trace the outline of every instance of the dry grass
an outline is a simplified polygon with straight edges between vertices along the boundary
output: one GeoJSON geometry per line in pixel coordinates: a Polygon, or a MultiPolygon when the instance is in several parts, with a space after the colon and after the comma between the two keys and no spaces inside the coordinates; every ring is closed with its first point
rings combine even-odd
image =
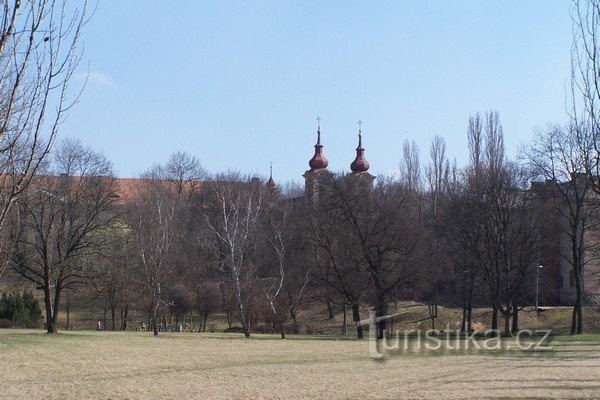
{"type": "Polygon", "coordinates": [[[260,398],[268,399],[341,398],[375,398],[412,399],[435,398],[453,399],[514,398],[598,398],[600,394],[600,337],[587,337],[587,341],[574,343],[564,339],[555,344],[557,352],[538,354],[521,354],[397,355],[382,363],[369,359],[368,341],[297,338],[283,341],[270,336],[260,336],[247,340],[234,335],[182,334],[166,334],[156,339],[147,333],[71,332],[53,336],[31,331],[1,331],[0,336],[0,397],[24,399],[47,398],[55,399],[88,398],[134,399],[197,398],[219,399],[260,398]]]}

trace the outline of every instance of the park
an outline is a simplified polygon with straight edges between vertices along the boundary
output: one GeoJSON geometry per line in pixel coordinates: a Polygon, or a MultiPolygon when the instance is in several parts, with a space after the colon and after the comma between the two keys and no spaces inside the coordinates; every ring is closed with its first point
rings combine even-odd
{"type": "Polygon", "coordinates": [[[134,399],[157,398],[199,398],[328,399],[373,398],[418,399],[426,398],[469,399],[547,398],[568,399],[596,398],[600,388],[598,377],[600,369],[600,335],[586,335],[574,338],[562,336],[552,341],[553,351],[546,353],[488,353],[482,354],[438,353],[398,355],[381,362],[369,358],[368,341],[358,341],[338,336],[316,337],[299,336],[283,341],[275,335],[257,335],[250,339],[228,334],[172,334],[158,337],[138,332],[72,332],[51,336],[35,331],[0,331],[0,351],[3,367],[0,373],[3,398],[119,398],[134,399]]]}
{"type": "Polygon", "coordinates": [[[482,2],[477,0],[354,2],[218,1],[158,2],[98,0],[0,0],[0,399],[600,399],[600,23],[600,0],[482,2]]]}

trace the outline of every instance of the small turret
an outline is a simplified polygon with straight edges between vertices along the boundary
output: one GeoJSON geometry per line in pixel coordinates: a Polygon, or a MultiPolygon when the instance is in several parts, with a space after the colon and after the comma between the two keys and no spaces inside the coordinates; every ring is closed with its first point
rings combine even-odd
{"type": "Polygon", "coordinates": [[[269,190],[273,190],[276,189],[277,186],[273,178],[272,168],[272,164],[271,162],[270,169],[270,175],[269,179],[266,184],[266,186],[269,190]]]}
{"type": "Polygon", "coordinates": [[[323,151],[323,147],[321,143],[320,118],[318,118],[319,123],[317,133],[317,142],[315,146],[315,152],[313,156],[309,162],[310,171],[315,172],[326,169],[328,165],[328,159],[324,156],[323,151]]]}
{"type": "Polygon", "coordinates": [[[322,181],[324,179],[331,176],[331,174],[327,169],[329,163],[323,152],[323,147],[321,143],[320,117],[317,117],[318,124],[317,131],[317,144],[314,146],[315,150],[313,157],[310,159],[309,164],[310,169],[305,172],[303,176],[305,179],[305,197],[314,201],[319,197],[319,192],[321,191],[322,181]]]}
{"type": "Polygon", "coordinates": [[[369,163],[366,159],[364,155],[365,150],[362,145],[362,132],[361,130],[362,120],[357,123],[359,124],[358,139],[359,139],[358,146],[356,149],[356,156],[355,160],[351,163],[350,168],[354,174],[358,174],[367,172],[370,167],[369,163]]]}

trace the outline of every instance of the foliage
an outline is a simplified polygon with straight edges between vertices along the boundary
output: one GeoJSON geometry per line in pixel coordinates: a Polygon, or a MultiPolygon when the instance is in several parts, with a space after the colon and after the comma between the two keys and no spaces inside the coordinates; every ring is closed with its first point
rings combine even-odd
{"type": "Polygon", "coordinates": [[[5,320],[10,321],[10,327],[24,327],[31,328],[38,327],[42,320],[42,310],[39,301],[36,299],[31,291],[24,290],[24,292],[0,293],[0,320],[5,320]]]}

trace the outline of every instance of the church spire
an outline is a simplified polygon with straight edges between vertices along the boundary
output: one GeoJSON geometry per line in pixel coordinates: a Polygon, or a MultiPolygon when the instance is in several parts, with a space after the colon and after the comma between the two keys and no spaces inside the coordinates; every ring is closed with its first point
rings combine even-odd
{"type": "Polygon", "coordinates": [[[266,184],[266,185],[268,189],[275,189],[277,186],[273,178],[272,167],[272,163],[271,161],[270,168],[270,175],[269,179],[266,184]]]}
{"type": "Polygon", "coordinates": [[[351,169],[353,173],[357,174],[367,172],[370,167],[369,163],[366,159],[364,155],[365,150],[362,145],[362,121],[359,120],[358,123],[359,127],[358,134],[358,146],[356,149],[356,156],[355,160],[351,164],[351,169]]]}
{"type": "Polygon", "coordinates": [[[317,117],[318,126],[317,133],[317,142],[315,146],[315,151],[314,155],[309,162],[310,170],[312,172],[316,172],[327,169],[328,164],[328,160],[323,154],[323,147],[321,144],[320,117],[317,117]]]}

